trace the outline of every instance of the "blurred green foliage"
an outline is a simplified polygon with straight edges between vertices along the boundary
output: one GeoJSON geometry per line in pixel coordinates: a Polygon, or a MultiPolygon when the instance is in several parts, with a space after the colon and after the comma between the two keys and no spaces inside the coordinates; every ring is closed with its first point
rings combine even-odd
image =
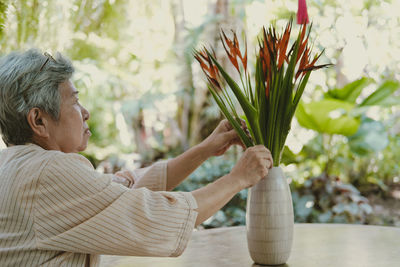
{"type": "Polygon", "coordinates": [[[292,196],[295,214],[295,221],[300,222],[336,223],[368,223],[368,217],[372,212],[372,208],[369,204],[367,198],[363,197],[357,189],[353,185],[344,183],[337,177],[330,177],[323,173],[322,175],[308,179],[304,184],[300,185],[292,184],[293,191],[292,196]]]}

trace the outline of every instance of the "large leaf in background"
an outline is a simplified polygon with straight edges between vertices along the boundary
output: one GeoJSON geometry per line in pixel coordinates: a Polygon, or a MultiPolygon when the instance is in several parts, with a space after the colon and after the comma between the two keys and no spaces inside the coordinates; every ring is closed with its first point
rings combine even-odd
{"type": "Polygon", "coordinates": [[[281,163],[285,165],[294,164],[295,164],[299,163],[299,159],[298,161],[299,155],[294,153],[293,153],[291,149],[286,145],[285,145],[283,149],[281,159],[281,163]]]}
{"type": "Polygon", "coordinates": [[[389,143],[388,134],[384,126],[381,122],[370,119],[366,117],[362,119],[362,123],[355,135],[349,137],[349,144],[352,151],[357,154],[361,156],[367,155],[370,152],[375,152],[380,151],[387,147],[389,143]]]}
{"type": "MultiPolygon", "coordinates": [[[[383,83],[370,95],[358,106],[364,107],[362,106],[382,105],[386,106],[391,101],[388,101],[392,95],[400,86],[399,82],[397,81],[392,80],[388,80],[383,83]]],[[[392,104],[400,104],[395,102],[392,104]]]]}
{"type": "Polygon", "coordinates": [[[356,133],[360,124],[360,120],[349,115],[349,113],[354,107],[354,105],[340,100],[330,99],[324,99],[324,100],[308,103],[300,102],[296,113],[296,117],[300,125],[303,127],[314,130],[321,133],[334,134],[339,134],[347,136],[350,136],[356,133]]]}
{"type": "MultiPolygon", "coordinates": [[[[385,100],[381,101],[379,105],[385,107],[389,107],[397,105],[400,105],[400,96],[390,96],[392,97],[387,97],[385,100]]],[[[367,107],[366,105],[365,107],[367,107]]]]}
{"type": "Polygon", "coordinates": [[[355,103],[357,98],[365,87],[370,84],[374,80],[367,78],[363,77],[346,85],[342,88],[338,88],[331,90],[328,91],[327,94],[328,97],[341,100],[352,103],[355,103]]]}

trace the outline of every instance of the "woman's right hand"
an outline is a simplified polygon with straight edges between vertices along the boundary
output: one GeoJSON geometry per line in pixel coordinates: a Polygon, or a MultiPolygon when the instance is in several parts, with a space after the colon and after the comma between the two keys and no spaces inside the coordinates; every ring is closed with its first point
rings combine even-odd
{"type": "Polygon", "coordinates": [[[268,174],[269,169],[273,167],[273,161],[271,153],[265,146],[261,145],[256,145],[245,150],[242,156],[233,168],[229,175],[230,175],[232,179],[236,179],[241,185],[242,189],[250,187],[254,185],[258,182],[268,174]]]}

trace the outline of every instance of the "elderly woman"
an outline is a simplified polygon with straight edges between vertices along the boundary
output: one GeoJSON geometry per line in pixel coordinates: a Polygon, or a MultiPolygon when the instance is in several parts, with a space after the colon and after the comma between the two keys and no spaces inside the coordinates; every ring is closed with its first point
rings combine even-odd
{"type": "Polygon", "coordinates": [[[256,183],[265,176],[272,165],[271,153],[261,145],[247,149],[230,173],[200,189],[190,192],[167,192],[176,186],[209,157],[223,154],[231,145],[240,143],[236,134],[227,121],[222,121],[209,137],[199,144],[173,159],[156,163],[149,167],[110,175],[97,172],[86,158],[76,153],[85,150],[91,134],[87,124],[89,112],[80,104],[77,91],[70,79],[74,70],[69,60],[59,54],[55,59],[34,49],[21,53],[11,53],[0,60],[0,125],[2,137],[8,147],[0,153],[0,266],[98,266],[100,254],[144,256],[178,256],[184,251],[194,227],[208,218],[229,201],[237,192],[256,183]],[[115,182],[131,180],[128,186],[115,182]]]}

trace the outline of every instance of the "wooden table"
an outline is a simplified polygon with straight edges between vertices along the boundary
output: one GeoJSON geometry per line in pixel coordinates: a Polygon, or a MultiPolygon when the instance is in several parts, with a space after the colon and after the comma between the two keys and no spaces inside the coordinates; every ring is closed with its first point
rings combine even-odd
{"type": "MultiPolygon", "coordinates": [[[[282,266],[297,267],[390,267],[400,266],[400,228],[392,227],[335,224],[295,224],[293,245],[292,252],[287,264],[282,266]]],[[[251,259],[247,250],[246,231],[245,226],[221,228],[216,229],[195,231],[184,253],[179,258],[133,257],[109,256],[102,256],[102,266],[173,267],[239,267],[256,266],[251,259]]]]}

